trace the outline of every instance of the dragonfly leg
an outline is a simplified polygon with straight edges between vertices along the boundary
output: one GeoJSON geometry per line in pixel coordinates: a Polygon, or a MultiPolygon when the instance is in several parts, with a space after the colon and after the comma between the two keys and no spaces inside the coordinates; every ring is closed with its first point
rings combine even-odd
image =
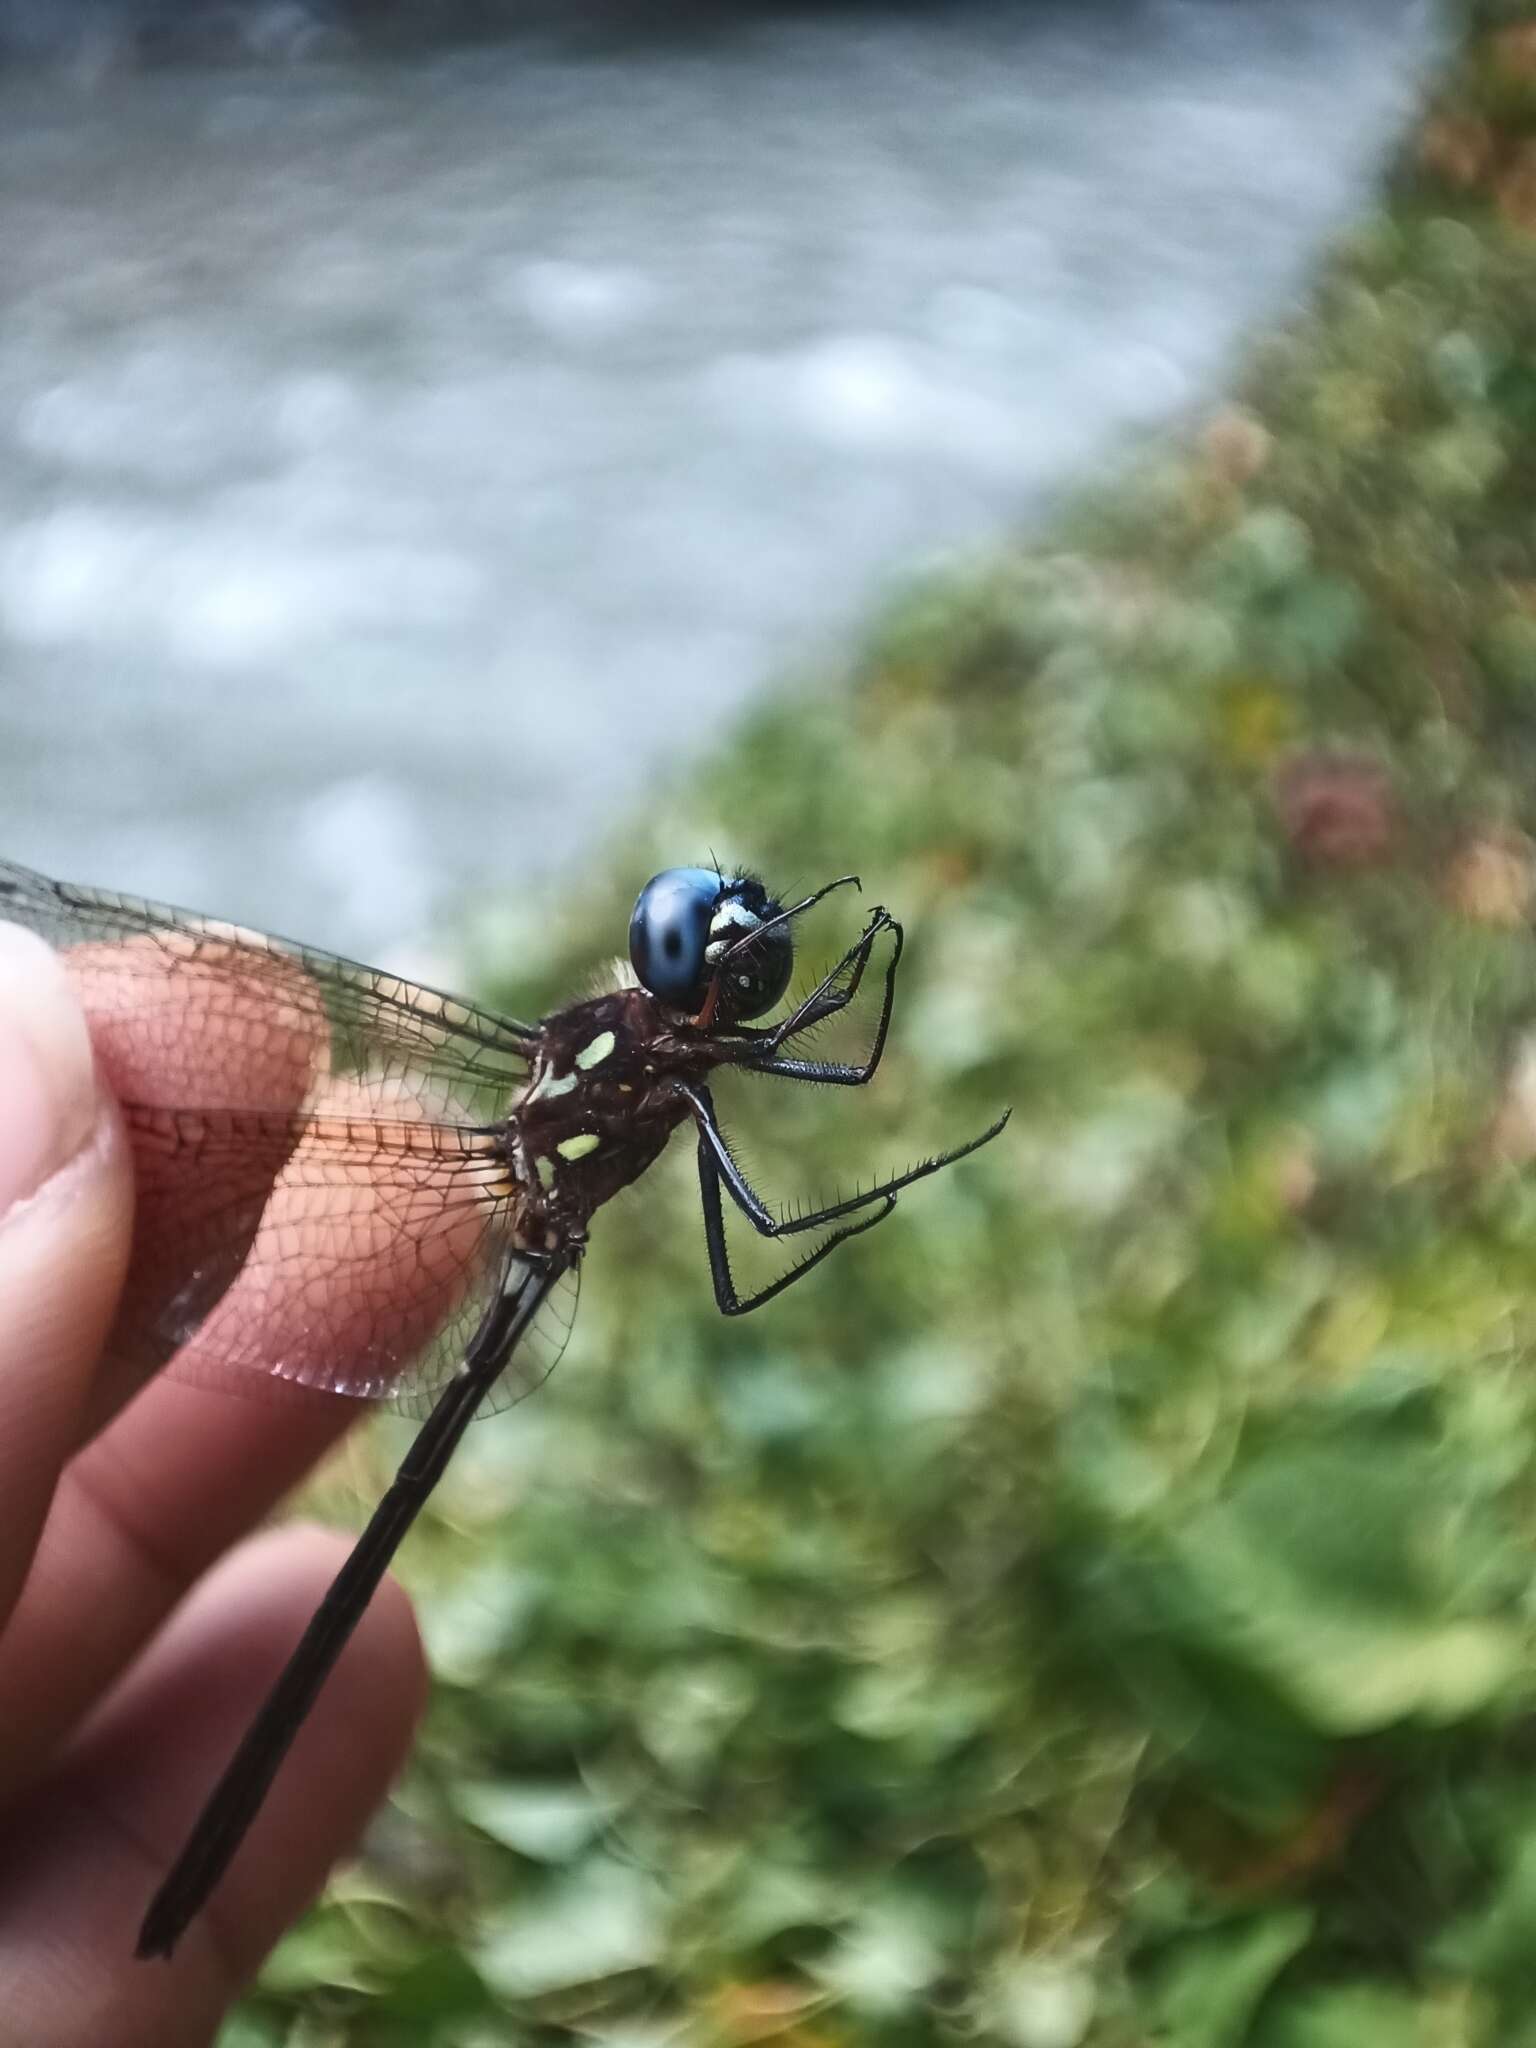
{"type": "Polygon", "coordinates": [[[761,1034],[744,1029],[742,1034],[754,1041],[751,1056],[741,1063],[753,1071],[795,1079],[849,1086],[863,1085],[873,1077],[882,1057],[893,1009],[895,980],[903,946],[903,928],[882,908],[876,908],[863,935],[801,1004],[780,1024],[761,1034]],[[894,943],[886,971],[880,1013],[872,1046],[864,1061],[857,1063],[777,1057],[782,1045],[845,1008],[856,996],[876,940],[887,930],[894,934],[894,943]],[[851,969],[848,980],[839,987],[839,978],[851,969]]]}
{"type": "Polygon", "coordinates": [[[722,1177],[714,1151],[701,1129],[698,1148],[699,1178],[706,1244],[716,1302],[721,1314],[732,1316],[748,1313],[776,1297],[819,1265],[838,1245],[883,1221],[897,1204],[895,1194],[889,1195],[873,1213],[838,1229],[822,1244],[794,1263],[775,1279],[747,1296],[739,1295],[731,1272],[720,1191],[722,1177]]]}
{"type": "Polygon", "coordinates": [[[792,921],[838,889],[848,886],[861,889],[861,882],[859,876],[850,874],[837,878],[790,905],[780,909],[775,915],[742,936],[731,947],[725,957],[727,961],[732,953],[749,948],[759,942],[765,933],[792,921]]]}
{"type": "MultiPolygon", "coordinates": [[[[719,1124],[710,1091],[704,1085],[679,1084],[680,1091],[689,1101],[698,1128],[702,1186],[706,1161],[715,1183],[712,1193],[705,1191],[706,1215],[712,1198],[717,1207],[720,1182],[759,1235],[774,1239],[820,1228],[895,1197],[903,1189],[938,1172],[990,1142],[1005,1126],[1012,1112],[1006,1112],[987,1129],[965,1143],[927,1159],[852,1196],[790,1218],[778,1218],[747,1181],[733,1157],[719,1124]]],[[[845,1231],[817,1252],[817,1259],[833,1247],[845,1231]]]]}

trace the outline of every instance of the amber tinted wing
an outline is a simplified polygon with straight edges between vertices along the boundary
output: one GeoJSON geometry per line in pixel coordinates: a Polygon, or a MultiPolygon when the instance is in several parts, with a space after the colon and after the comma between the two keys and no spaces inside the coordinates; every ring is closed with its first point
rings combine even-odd
{"type": "Polygon", "coordinates": [[[429,1078],[450,1087],[466,1107],[492,1119],[524,1074],[534,1028],[445,994],[319,950],[174,908],[47,879],[15,864],[0,861],[0,917],[29,926],[59,949],[139,941],[128,958],[113,963],[108,972],[120,983],[119,1003],[133,1001],[132,979],[201,970],[206,976],[203,1012],[256,1048],[271,1039],[271,1000],[279,1001],[289,1028],[310,1026],[332,1072],[397,1073],[409,1082],[429,1078]]]}
{"type": "Polygon", "coordinates": [[[518,1195],[499,1150],[495,1128],[527,1072],[528,1026],[331,955],[168,908],[61,884],[0,862],[0,916],[31,927],[61,950],[90,1022],[97,1056],[127,1115],[138,1190],[132,1273],[109,1348],[139,1375],[176,1354],[200,1377],[231,1367],[350,1394],[410,1400],[450,1377],[511,1260],[518,1195]]]}

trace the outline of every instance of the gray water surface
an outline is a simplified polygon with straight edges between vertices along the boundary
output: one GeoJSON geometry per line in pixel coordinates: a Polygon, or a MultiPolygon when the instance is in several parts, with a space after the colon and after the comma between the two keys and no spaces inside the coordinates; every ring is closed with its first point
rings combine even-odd
{"type": "Polygon", "coordinates": [[[712,35],[537,36],[386,61],[359,50],[296,66],[136,69],[103,62],[0,75],[0,793],[5,851],[72,877],[140,889],[369,954],[428,929],[436,905],[523,867],[561,861],[784,667],[828,648],[901,573],[1014,525],[1130,430],[1178,412],[1214,383],[1243,332],[1293,292],[1323,234],[1358,200],[1427,60],[1431,19],[1413,0],[1146,0],[1134,3],[727,16],[712,35]]]}

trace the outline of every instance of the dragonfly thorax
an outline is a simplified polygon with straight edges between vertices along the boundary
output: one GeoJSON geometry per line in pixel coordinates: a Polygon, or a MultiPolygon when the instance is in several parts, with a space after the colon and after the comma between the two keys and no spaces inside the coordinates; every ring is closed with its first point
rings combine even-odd
{"type": "Polygon", "coordinates": [[[675,1083],[679,1071],[711,1064],[702,1038],[690,1044],[679,1035],[674,1014],[646,989],[628,988],[568,1006],[544,1020],[529,1082],[508,1118],[509,1164],[521,1194],[527,1240],[549,1250],[577,1241],[593,1211],[647,1170],[690,1109],[675,1083]]]}

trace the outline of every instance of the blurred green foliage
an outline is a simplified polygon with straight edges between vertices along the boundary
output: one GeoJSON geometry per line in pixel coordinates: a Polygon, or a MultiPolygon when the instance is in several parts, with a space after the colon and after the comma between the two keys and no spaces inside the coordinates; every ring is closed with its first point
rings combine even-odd
{"type": "MultiPolygon", "coordinates": [[[[848,678],[781,696],[626,832],[587,883],[509,907],[477,928],[485,987],[524,1012],[581,989],[618,942],[637,882],[713,846],[794,883],[858,866],[911,932],[890,1053],[868,1096],[759,1087],[750,1161],[767,1186],[808,1195],[869,1163],[958,1138],[1012,1102],[1010,1131],[762,1316],[726,1324],[712,1310],[686,1144],[598,1222],[576,1341],[540,1398],[474,1433],[407,1558],[438,1674],[415,1767],[359,1863],[279,1952],[227,2037],[232,2048],[589,2042],[616,2048],[856,2048],[980,2041],[1012,2048],[1475,2048],[1536,2043],[1536,1455],[1536,602],[1536,210],[1535,9],[1478,5],[1439,100],[1300,321],[1260,344],[1235,399],[1025,550],[939,576],[892,607],[848,678]]],[[[355,1444],[335,1486],[374,1493],[403,1439],[394,1429],[355,1444]]]]}

